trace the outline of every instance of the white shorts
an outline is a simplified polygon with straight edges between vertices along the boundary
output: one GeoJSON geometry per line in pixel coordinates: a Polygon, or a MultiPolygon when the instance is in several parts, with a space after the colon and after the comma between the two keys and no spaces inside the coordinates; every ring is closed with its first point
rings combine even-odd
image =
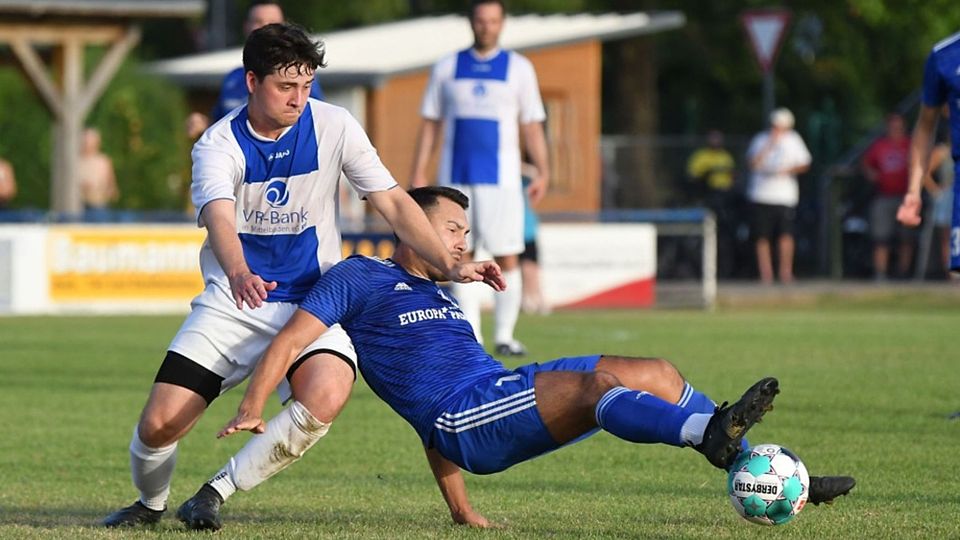
{"type": "Polygon", "coordinates": [[[524,225],[524,199],[521,185],[506,187],[495,185],[475,185],[453,184],[449,186],[459,190],[469,197],[468,219],[471,231],[468,237],[470,251],[482,250],[495,256],[518,255],[524,251],[523,229],[524,225]]]}
{"type": "MultiPolygon", "coordinates": [[[[181,355],[223,378],[220,390],[221,394],[240,383],[249,376],[273,339],[299,307],[295,304],[284,302],[266,302],[260,308],[252,309],[245,305],[243,310],[238,310],[226,286],[212,281],[191,303],[192,310],[167,349],[181,355]]],[[[300,357],[319,350],[329,351],[351,363],[356,374],[357,356],[352,343],[344,330],[339,325],[335,325],[305,348],[300,357]]],[[[285,378],[277,388],[282,401],[286,401],[292,396],[288,383],[285,378]]]]}

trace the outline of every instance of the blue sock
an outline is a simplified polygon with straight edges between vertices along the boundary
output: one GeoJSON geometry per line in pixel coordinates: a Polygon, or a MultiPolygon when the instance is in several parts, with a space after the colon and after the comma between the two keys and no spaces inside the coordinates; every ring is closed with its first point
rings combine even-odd
{"type": "Polygon", "coordinates": [[[599,426],[619,438],[636,443],[663,443],[681,447],[686,446],[680,435],[683,424],[693,413],[648,393],[631,390],[622,386],[611,389],[601,398],[596,407],[596,418],[599,426]]]}
{"type": "MultiPolygon", "coordinates": [[[[677,403],[677,405],[692,413],[702,413],[711,414],[715,411],[716,403],[703,393],[697,391],[687,382],[685,382],[681,396],[677,403]]],[[[744,450],[750,447],[745,437],[741,441],[741,449],[744,450]]]]}
{"type": "Polygon", "coordinates": [[[678,406],[692,413],[699,413],[710,414],[714,413],[716,407],[716,403],[704,394],[695,390],[688,382],[685,382],[681,396],[677,403],[678,406]]]}

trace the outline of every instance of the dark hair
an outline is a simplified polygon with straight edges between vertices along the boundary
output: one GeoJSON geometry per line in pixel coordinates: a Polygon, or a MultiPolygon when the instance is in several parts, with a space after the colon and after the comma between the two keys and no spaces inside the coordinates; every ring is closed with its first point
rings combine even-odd
{"type": "Polygon", "coordinates": [[[465,210],[469,207],[469,199],[465,194],[458,190],[450,187],[442,186],[427,186],[411,189],[407,192],[421,208],[425,211],[437,205],[439,198],[445,198],[459,205],[465,210]]]}
{"type": "Polygon", "coordinates": [[[507,10],[505,4],[503,0],[471,0],[468,13],[468,17],[472,22],[475,12],[476,8],[481,5],[490,4],[496,4],[500,6],[503,14],[505,15],[507,10]]]}
{"type": "Polygon", "coordinates": [[[243,51],[243,63],[245,71],[252,71],[260,82],[269,74],[285,71],[293,67],[299,72],[305,69],[314,70],[324,66],[325,47],[322,41],[313,42],[304,29],[296,25],[287,23],[276,23],[264,26],[254,31],[248,36],[243,51]]]}

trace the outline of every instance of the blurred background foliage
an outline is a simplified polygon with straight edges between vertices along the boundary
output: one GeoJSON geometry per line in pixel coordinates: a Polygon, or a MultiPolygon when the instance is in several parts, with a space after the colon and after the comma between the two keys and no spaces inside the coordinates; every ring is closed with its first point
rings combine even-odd
{"type": "MultiPolygon", "coordinates": [[[[745,9],[781,7],[791,10],[792,18],[775,70],[777,103],[792,108],[820,163],[827,163],[880,123],[885,113],[919,88],[925,57],[937,41],[960,29],[960,13],[948,0],[814,0],[774,3],[757,0],[706,2],[695,0],[514,0],[507,2],[511,14],[680,10],[688,20],[683,29],[604,44],[604,133],[698,134],[715,127],[732,134],[750,134],[762,128],[762,79],[739,19],[745,9]],[[647,79],[634,84],[649,86],[641,91],[618,81],[640,71],[647,79]],[[638,57],[645,67],[637,70],[638,57]]],[[[114,160],[122,193],[118,208],[182,208],[189,175],[189,142],[183,135],[183,121],[187,113],[182,90],[141,72],[141,62],[203,51],[204,20],[146,22],[143,41],[113,81],[87,122],[103,131],[104,149],[114,160]]],[[[0,154],[13,163],[22,187],[14,206],[44,208],[49,204],[50,114],[11,60],[0,68],[0,154]]],[[[464,13],[465,0],[367,0],[363,2],[321,1],[284,3],[288,18],[318,33],[432,14],[464,13]]],[[[218,0],[226,12],[228,44],[239,45],[241,21],[249,0],[218,0]]],[[[88,52],[92,64],[101,51],[88,52]]]]}

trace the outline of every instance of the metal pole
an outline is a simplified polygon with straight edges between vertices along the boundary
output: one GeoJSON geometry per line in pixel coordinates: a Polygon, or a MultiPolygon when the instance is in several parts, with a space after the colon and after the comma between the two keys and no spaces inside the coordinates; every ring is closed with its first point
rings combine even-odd
{"type": "Polygon", "coordinates": [[[763,91],[764,121],[769,117],[775,106],[774,85],[774,77],[772,67],[764,73],[763,84],[763,91]]]}

